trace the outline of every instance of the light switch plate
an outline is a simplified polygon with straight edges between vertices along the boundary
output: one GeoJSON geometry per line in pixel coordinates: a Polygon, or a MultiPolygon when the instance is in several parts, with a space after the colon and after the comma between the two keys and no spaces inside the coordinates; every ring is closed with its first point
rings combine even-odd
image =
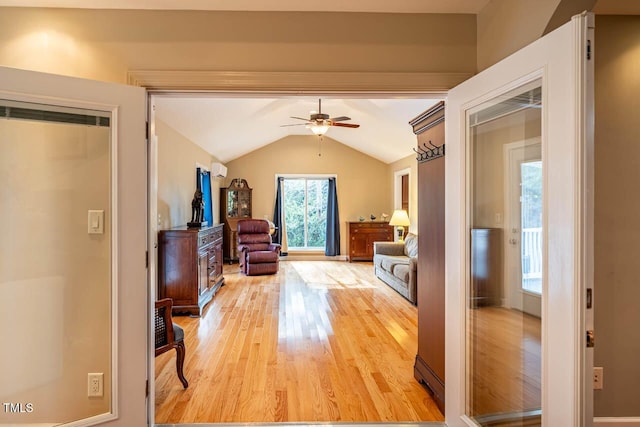
{"type": "Polygon", "coordinates": [[[88,210],[88,234],[104,234],[104,210],[88,210]]]}

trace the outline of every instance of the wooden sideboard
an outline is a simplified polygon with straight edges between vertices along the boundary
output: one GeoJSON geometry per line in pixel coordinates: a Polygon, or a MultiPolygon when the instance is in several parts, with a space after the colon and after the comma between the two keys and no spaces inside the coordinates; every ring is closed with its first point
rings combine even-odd
{"type": "Polygon", "coordinates": [[[173,314],[185,314],[201,315],[205,306],[224,283],[224,278],[222,274],[223,260],[222,250],[223,238],[222,223],[211,227],[195,228],[181,227],[160,231],[158,239],[158,299],[167,298],[173,298],[173,314]]]}
{"type": "Polygon", "coordinates": [[[348,248],[347,252],[349,256],[349,261],[373,261],[373,243],[376,241],[394,241],[394,227],[389,225],[388,222],[374,221],[363,221],[361,222],[348,222],[348,248]]]}

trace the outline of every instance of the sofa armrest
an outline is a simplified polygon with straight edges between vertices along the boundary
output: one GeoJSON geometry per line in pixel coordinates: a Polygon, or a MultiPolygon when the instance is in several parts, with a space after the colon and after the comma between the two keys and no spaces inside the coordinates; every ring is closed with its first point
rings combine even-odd
{"type": "Polygon", "coordinates": [[[418,261],[417,257],[410,257],[409,260],[410,271],[414,271],[413,272],[417,271],[417,261],[418,261]]]}
{"type": "Polygon", "coordinates": [[[404,243],[400,242],[374,242],[374,255],[377,254],[385,255],[400,256],[404,255],[404,243]]]}

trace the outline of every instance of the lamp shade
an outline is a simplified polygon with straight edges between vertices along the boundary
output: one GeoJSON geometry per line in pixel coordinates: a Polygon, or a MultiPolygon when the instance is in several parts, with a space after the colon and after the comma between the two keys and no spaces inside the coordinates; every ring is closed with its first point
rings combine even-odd
{"type": "Polygon", "coordinates": [[[314,134],[319,135],[323,135],[328,131],[329,127],[328,125],[321,125],[316,124],[309,126],[309,127],[314,134]]]}
{"type": "Polygon", "coordinates": [[[395,210],[389,222],[389,225],[396,226],[408,226],[410,225],[410,221],[406,210],[395,210]]]}

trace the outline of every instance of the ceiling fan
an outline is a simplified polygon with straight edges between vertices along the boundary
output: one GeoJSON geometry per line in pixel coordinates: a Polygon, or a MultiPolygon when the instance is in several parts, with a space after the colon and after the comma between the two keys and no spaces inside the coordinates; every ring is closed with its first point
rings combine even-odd
{"type": "Polygon", "coordinates": [[[305,125],[308,128],[316,135],[323,135],[331,126],[351,128],[358,128],[360,124],[345,123],[341,123],[352,118],[345,116],[331,117],[327,114],[322,113],[321,108],[321,98],[317,101],[319,105],[318,112],[311,112],[310,116],[308,119],[300,117],[291,116],[291,118],[305,121],[305,123],[301,123],[282,125],[281,127],[305,125]]]}

